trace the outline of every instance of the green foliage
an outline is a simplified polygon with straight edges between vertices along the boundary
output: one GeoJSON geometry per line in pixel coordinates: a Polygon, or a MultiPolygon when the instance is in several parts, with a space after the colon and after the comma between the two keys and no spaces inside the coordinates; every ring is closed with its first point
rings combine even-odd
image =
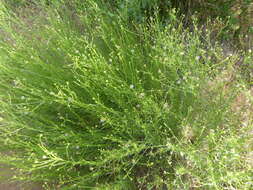
{"type": "MultiPolygon", "coordinates": [[[[192,33],[183,28],[172,11],[167,14],[170,23],[164,26],[158,17],[151,17],[147,23],[132,19],[131,26],[124,11],[112,14],[104,6],[93,1],[85,1],[77,8],[64,5],[64,11],[61,3],[46,8],[47,18],[43,18],[45,24],[36,26],[36,30],[32,30],[20,20],[1,13],[2,27],[8,39],[2,38],[0,49],[0,135],[1,151],[10,153],[2,157],[1,161],[19,169],[21,174],[19,179],[37,181],[41,181],[47,184],[57,184],[62,189],[155,189],[187,189],[197,186],[206,189],[222,189],[226,187],[245,189],[250,188],[250,169],[245,166],[240,157],[242,153],[241,145],[246,141],[244,135],[236,140],[238,134],[236,116],[230,109],[230,104],[238,91],[233,85],[226,95],[221,89],[225,84],[212,88],[208,85],[225,65],[221,63],[214,65],[208,54],[219,54],[218,50],[206,50],[206,46],[201,42],[199,32],[192,33]]],[[[147,1],[132,6],[147,9],[154,5],[147,1]]],[[[131,6],[123,4],[123,10],[132,11],[131,6]]],[[[228,59],[225,64],[232,65],[233,61],[228,59]]],[[[133,10],[134,17],[137,12],[133,10]]],[[[221,59],[217,55],[216,60],[221,59]]]]}

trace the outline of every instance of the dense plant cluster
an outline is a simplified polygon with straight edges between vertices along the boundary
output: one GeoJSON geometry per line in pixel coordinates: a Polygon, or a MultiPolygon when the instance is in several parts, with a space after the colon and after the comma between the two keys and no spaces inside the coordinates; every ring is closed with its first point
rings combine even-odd
{"type": "MultiPolygon", "coordinates": [[[[245,153],[242,147],[248,142],[247,127],[238,129],[239,122],[237,113],[231,108],[236,97],[246,86],[240,75],[236,75],[233,82],[217,79],[222,71],[231,70],[238,59],[237,55],[227,58],[223,57],[219,46],[212,45],[208,32],[203,43],[202,33],[198,32],[197,25],[192,25],[194,30],[185,27],[177,12],[163,7],[179,7],[183,5],[173,2],[144,0],[140,1],[73,1],[69,3],[49,1],[38,5],[44,16],[28,22],[14,16],[15,14],[5,4],[1,3],[1,21],[2,35],[0,43],[0,149],[3,155],[0,161],[18,169],[18,180],[43,182],[45,189],[140,189],[233,189],[252,189],[251,167],[243,160],[245,153]]],[[[253,58],[250,51],[246,56],[245,63],[253,58]]]]}

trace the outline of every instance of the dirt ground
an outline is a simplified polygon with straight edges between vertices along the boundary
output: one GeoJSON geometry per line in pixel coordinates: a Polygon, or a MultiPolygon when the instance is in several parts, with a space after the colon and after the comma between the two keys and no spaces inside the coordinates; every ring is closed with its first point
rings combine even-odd
{"type": "Polygon", "coordinates": [[[11,178],[9,177],[13,176],[13,171],[9,168],[3,165],[0,165],[0,190],[43,190],[42,186],[38,184],[26,184],[22,182],[6,182],[5,178],[6,179],[11,178]]]}

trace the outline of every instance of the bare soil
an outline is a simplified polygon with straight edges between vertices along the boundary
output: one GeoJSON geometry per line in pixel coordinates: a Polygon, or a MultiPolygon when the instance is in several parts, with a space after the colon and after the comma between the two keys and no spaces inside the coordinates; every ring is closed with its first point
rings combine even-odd
{"type": "Polygon", "coordinates": [[[38,184],[30,184],[22,182],[15,182],[7,181],[7,179],[9,179],[14,175],[14,171],[9,168],[9,167],[2,165],[0,165],[0,190],[43,190],[42,185],[38,184]]]}

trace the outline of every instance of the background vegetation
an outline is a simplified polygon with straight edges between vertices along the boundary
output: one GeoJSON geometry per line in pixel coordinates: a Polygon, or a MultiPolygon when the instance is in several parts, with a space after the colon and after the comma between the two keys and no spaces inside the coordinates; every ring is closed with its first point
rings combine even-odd
{"type": "MultiPolygon", "coordinates": [[[[244,35],[250,36],[250,21],[246,26],[240,25],[240,19],[230,11],[237,5],[250,7],[250,2],[220,1],[163,1],[159,0],[123,1],[19,1],[12,0],[0,2],[1,37],[0,42],[0,137],[1,162],[16,168],[17,175],[12,178],[28,182],[42,182],[44,189],[144,189],[252,189],[252,150],[251,91],[252,51],[243,43],[244,35]],[[226,56],[221,42],[225,39],[232,39],[238,42],[233,53],[226,56]],[[210,12],[210,17],[205,16],[210,12]]],[[[241,16],[247,10],[242,8],[241,16]]]]}

